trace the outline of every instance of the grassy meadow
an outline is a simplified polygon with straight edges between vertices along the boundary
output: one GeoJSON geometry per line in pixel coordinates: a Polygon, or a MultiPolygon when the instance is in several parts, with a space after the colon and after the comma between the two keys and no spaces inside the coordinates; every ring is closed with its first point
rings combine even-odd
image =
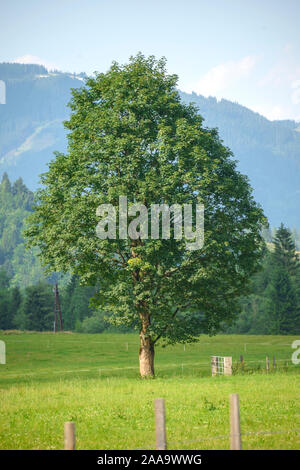
{"type": "Polygon", "coordinates": [[[63,449],[63,425],[65,421],[76,421],[77,449],[155,449],[153,399],[160,397],[165,398],[168,449],[229,449],[229,393],[239,393],[243,449],[300,449],[300,367],[291,363],[293,337],[287,336],[201,336],[198,344],[170,346],[166,348],[158,347],[156,353],[156,378],[152,380],[140,380],[138,372],[138,335],[103,334],[91,335],[67,333],[13,333],[0,335],[0,340],[5,341],[7,354],[6,365],[0,365],[0,391],[1,409],[0,432],[0,449],[63,449]],[[231,377],[210,377],[210,355],[232,356],[236,373],[231,377]],[[244,371],[237,367],[241,354],[245,359],[244,371]],[[265,357],[270,356],[270,373],[265,372],[265,357]],[[276,369],[272,367],[273,354],[276,359],[276,369]]]}

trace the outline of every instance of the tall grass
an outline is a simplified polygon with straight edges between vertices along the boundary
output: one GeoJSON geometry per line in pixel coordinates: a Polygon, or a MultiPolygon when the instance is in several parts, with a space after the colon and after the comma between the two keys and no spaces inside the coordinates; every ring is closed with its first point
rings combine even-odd
{"type": "Polygon", "coordinates": [[[286,371],[278,369],[267,374],[264,369],[265,355],[276,356],[277,365],[291,359],[293,337],[229,336],[201,337],[198,344],[158,348],[156,355],[157,379],[149,381],[141,380],[138,375],[138,342],[135,335],[35,334],[0,335],[0,339],[6,341],[7,355],[7,365],[0,365],[0,398],[1,402],[0,449],[63,449],[63,422],[73,420],[77,424],[77,449],[136,449],[155,448],[153,400],[158,397],[165,398],[166,404],[168,449],[229,449],[229,393],[239,393],[240,399],[243,449],[299,449],[300,435],[300,416],[299,393],[300,380],[299,367],[289,364],[286,371]],[[236,365],[242,353],[247,368],[231,377],[210,377],[210,355],[231,355],[236,365]]]}

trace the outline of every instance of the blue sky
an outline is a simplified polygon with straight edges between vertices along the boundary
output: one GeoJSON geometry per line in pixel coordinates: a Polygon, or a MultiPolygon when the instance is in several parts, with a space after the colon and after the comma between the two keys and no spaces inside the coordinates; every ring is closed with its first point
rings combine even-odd
{"type": "Polygon", "coordinates": [[[186,91],[235,101],[263,114],[270,119],[295,119],[300,121],[300,0],[122,0],[0,0],[0,61],[38,62],[64,71],[79,72],[106,71],[113,60],[123,63],[139,51],[146,55],[166,56],[168,72],[179,75],[178,87],[186,91]]]}

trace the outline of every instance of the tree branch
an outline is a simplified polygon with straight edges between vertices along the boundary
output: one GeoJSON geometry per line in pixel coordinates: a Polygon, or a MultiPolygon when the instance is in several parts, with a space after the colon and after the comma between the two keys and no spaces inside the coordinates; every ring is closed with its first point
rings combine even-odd
{"type": "MultiPolygon", "coordinates": [[[[162,332],[161,332],[153,342],[153,345],[160,339],[165,331],[171,326],[170,323],[167,325],[166,325],[162,332]]],[[[178,307],[172,315],[170,320],[173,320],[177,314],[179,310],[186,308],[191,304],[186,304],[186,305],[179,307],[178,307]]]]}

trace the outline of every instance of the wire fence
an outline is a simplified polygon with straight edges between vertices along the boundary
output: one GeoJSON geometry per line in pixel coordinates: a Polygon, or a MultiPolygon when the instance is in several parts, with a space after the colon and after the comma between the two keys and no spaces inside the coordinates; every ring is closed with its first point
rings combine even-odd
{"type": "MultiPolygon", "coordinates": [[[[217,341],[210,341],[212,342],[203,341],[187,343],[182,343],[183,350],[186,350],[190,347],[201,345],[209,345],[213,347],[217,347],[219,345],[233,345],[242,347],[253,346],[251,345],[258,346],[256,345],[267,346],[291,346],[291,343],[279,343],[275,341],[273,342],[240,342],[242,343],[215,340],[217,341]]],[[[101,341],[89,340],[89,343],[98,344],[114,344],[118,346],[122,344],[123,345],[132,345],[139,346],[139,342],[137,341],[115,342],[117,341],[101,341]]],[[[9,338],[10,343],[27,343],[34,342],[34,341],[29,333],[28,338],[29,339],[23,340],[9,338]]],[[[52,331],[47,334],[52,335],[56,341],[65,341],[64,335],[59,333],[54,335],[52,331]]],[[[68,338],[68,343],[73,342],[78,343],[77,339],[68,338]]],[[[11,336],[2,331],[0,331],[4,336],[11,336]]],[[[39,333],[43,334],[43,332],[31,332],[34,333],[39,333]]],[[[174,346],[177,347],[181,344],[180,343],[174,346]]]]}
{"type": "MultiPolygon", "coordinates": [[[[217,435],[204,438],[195,439],[191,440],[167,441],[168,448],[172,447],[183,446],[188,446],[196,444],[201,444],[204,442],[209,442],[219,440],[227,440],[229,441],[232,435],[230,434],[225,434],[223,435],[217,435]]],[[[300,434],[300,428],[298,429],[287,430],[275,431],[268,431],[246,432],[242,432],[241,435],[243,442],[245,442],[245,437],[266,436],[272,436],[283,435],[293,433],[300,434]]],[[[133,449],[136,450],[152,450],[156,448],[154,443],[150,446],[144,446],[141,448],[133,449]]]]}
{"type": "MultiPolygon", "coordinates": [[[[283,429],[275,431],[269,430],[267,431],[263,430],[246,432],[242,432],[240,425],[240,413],[239,398],[238,394],[230,394],[229,399],[230,416],[229,423],[229,432],[221,435],[208,436],[190,440],[167,440],[165,408],[165,400],[161,398],[155,398],[154,403],[155,431],[156,439],[155,445],[150,441],[152,445],[147,444],[142,447],[130,450],[164,450],[178,448],[182,450],[186,447],[193,446],[194,450],[196,445],[207,443],[212,443],[216,441],[224,441],[224,447],[227,448],[230,442],[230,450],[242,450],[242,446],[248,439],[259,436],[277,436],[289,434],[297,434],[300,438],[300,428],[290,429],[283,429]]],[[[66,422],[64,427],[65,449],[72,450],[76,449],[75,422],[66,422]]]]}
{"type": "MultiPolygon", "coordinates": [[[[297,438],[300,437],[300,428],[288,429],[283,429],[275,431],[270,430],[266,431],[264,430],[245,432],[241,432],[240,421],[240,413],[239,398],[238,394],[232,394],[229,396],[230,410],[230,418],[229,422],[230,426],[230,433],[199,438],[191,440],[167,440],[166,435],[165,414],[164,399],[154,399],[155,407],[156,439],[156,449],[168,449],[180,446],[180,449],[190,446],[194,446],[198,444],[209,443],[220,440],[226,441],[230,441],[230,450],[242,450],[242,442],[245,443],[250,438],[261,436],[277,436],[289,434],[297,434],[297,438]]],[[[153,446],[144,446],[144,449],[152,449],[155,447],[153,446]]],[[[226,448],[228,446],[224,443],[226,448]]]]}
{"type": "MultiPolygon", "coordinates": [[[[5,373],[5,378],[36,377],[40,375],[55,375],[92,373],[96,376],[101,377],[111,374],[123,372],[134,372],[137,376],[139,372],[139,367],[136,363],[136,365],[120,367],[99,367],[99,365],[92,367],[86,368],[60,369],[54,370],[50,368],[49,369],[26,372],[5,373]]],[[[156,371],[158,376],[165,372],[172,373],[172,369],[177,375],[196,375],[197,370],[205,372],[205,375],[211,375],[211,361],[206,361],[204,362],[187,362],[177,363],[157,364],[156,371]]],[[[256,371],[266,371],[265,367],[266,361],[261,359],[247,360],[243,359],[243,363],[237,360],[233,363],[233,374],[244,373],[256,371]],[[249,363],[252,367],[247,367],[249,363]]],[[[269,373],[278,371],[285,371],[289,368],[292,370],[300,370],[300,365],[293,364],[292,360],[290,359],[276,359],[276,366],[273,365],[268,371],[269,373]]],[[[223,375],[224,369],[224,362],[220,358],[218,375],[223,375]]]]}

